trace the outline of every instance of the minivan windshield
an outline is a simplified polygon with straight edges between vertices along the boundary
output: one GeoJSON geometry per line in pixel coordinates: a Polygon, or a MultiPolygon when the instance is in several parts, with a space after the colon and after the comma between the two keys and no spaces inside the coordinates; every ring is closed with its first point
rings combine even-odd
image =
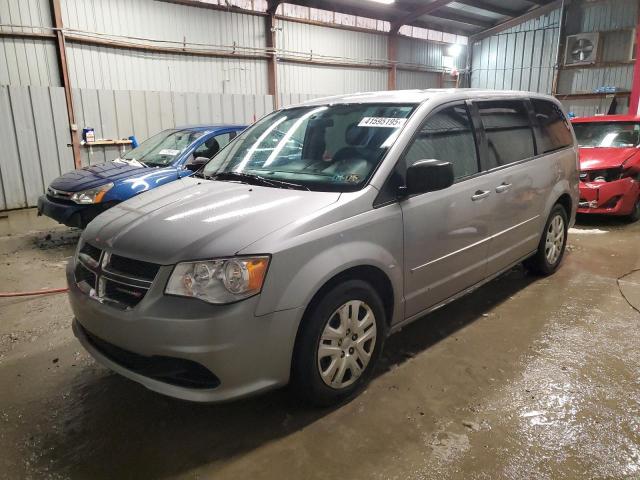
{"type": "Polygon", "coordinates": [[[578,143],[580,147],[637,147],[640,143],[640,122],[579,122],[573,124],[573,126],[578,143]]]}
{"type": "Polygon", "coordinates": [[[141,143],[138,147],[133,149],[125,154],[121,159],[128,160],[135,160],[150,166],[166,166],[174,162],[183,151],[206,132],[202,131],[180,130],[170,129],[172,130],[165,130],[153,136],[141,143]]]}
{"type": "Polygon", "coordinates": [[[259,121],[247,130],[206,165],[202,173],[207,178],[231,181],[253,182],[268,186],[290,188],[299,187],[304,189],[320,191],[351,191],[360,189],[375,170],[397,138],[402,126],[415,109],[415,105],[369,104],[338,104],[333,105],[296,107],[275,112],[259,121]]]}

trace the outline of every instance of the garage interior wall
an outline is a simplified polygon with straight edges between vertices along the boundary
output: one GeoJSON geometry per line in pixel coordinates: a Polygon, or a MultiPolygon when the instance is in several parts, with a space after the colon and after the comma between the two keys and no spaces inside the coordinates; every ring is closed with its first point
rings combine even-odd
{"type": "Polygon", "coordinates": [[[610,109],[616,113],[627,113],[628,101],[633,79],[634,60],[631,55],[634,43],[634,32],[638,19],[638,0],[574,0],[567,3],[558,61],[558,38],[561,22],[561,9],[556,9],[549,13],[499,33],[472,43],[471,86],[481,88],[527,90],[556,95],[562,102],[567,110],[579,116],[607,113],[610,109]],[[564,56],[567,36],[590,32],[600,32],[596,62],[588,65],[572,66],[565,65],[564,56]],[[599,93],[607,87],[615,87],[616,94],[599,93]],[[554,75],[558,77],[554,92],[554,75]]]}
{"type": "MultiPolygon", "coordinates": [[[[264,15],[230,12],[157,0],[60,0],[66,43],[67,62],[77,127],[94,127],[97,138],[118,139],[134,135],[141,141],[163,128],[195,123],[249,123],[274,109],[274,97],[269,95],[264,15]],[[212,50],[223,55],[208,55],[212,50]]],[[[0,0],[0,138],[6,154],[0,157],[0,210],[34,206],[52,179],[74,167],[63,88],[58,63],[50,0],[0,0]]],[[[389,65],[387,54],[388,33],[306,24],[279,16],[276,20],[277,71],[278,75],[277,105],[287,105],[320,96],[387,89],[389,65]]],[[[400,37],[398,43],[397,88],[427,88],[442,86],[447,43],[400,37]]],[[[81,147],[81,159],[83,166],[115,158],[120,147],[81,147]]],[[[465,46],[456,66],[464,68],[465,46]]]]}
{"type": "Polygon", "coordinates": [[[553,75],[560,23],[560,10],[558,9],[540,17],[533,19],[475,43],[472,46],[471,86],[475,88],[506,89],[532,91],[549,94],[552,90],[553,75]]]}

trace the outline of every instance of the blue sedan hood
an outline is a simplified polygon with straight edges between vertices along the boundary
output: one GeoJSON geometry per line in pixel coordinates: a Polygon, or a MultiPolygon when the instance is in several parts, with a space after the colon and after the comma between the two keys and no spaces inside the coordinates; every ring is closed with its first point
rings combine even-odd
{"type": "Polygon", "coordinates": [[[76,192],[96,187],[111,182],[142,175],[148,172],[148,169],[142,166],[134,165],[120,161],[112,161],[99,164],[93,165],[69,172],[53,180],[50,186],[54,189],[69,192],[76,192]]]}

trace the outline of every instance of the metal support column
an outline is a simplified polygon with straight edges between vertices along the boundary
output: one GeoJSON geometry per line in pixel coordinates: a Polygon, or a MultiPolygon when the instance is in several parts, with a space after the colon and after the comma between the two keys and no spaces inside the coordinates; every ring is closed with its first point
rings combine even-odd
{"type": "Polygon", "coordinates": [[[269,0],[265,20],[265,30],[267,54],[268,56],[267,62],[268,88],[268,94],[273,96],[273,105],[275,111],[279,108],[278,88],[277,67],[277,44],[275,14],[280,1],[269,0]]]}
{"type": "Polygon", "coordinates": [[[65,40],[63,28],[60,0],[50,0],[51,8],[55,30],[56,38],[56,46],[59,70],[62,84],[64,88],[66,102],[70,133],[75,168],[81,168],[80,142],[78,135],[78,129],[75,121],[75,117],[71,87],[69,79],[65,40]]]}
{"type": "Polygon", "coordinates": [[[398,33],[394,31],[395,32],[391,32],[388,38],[388,61],[390,65],[388,72],[388,90],[393,90],[397,89],[397,55],[398,33]]]}

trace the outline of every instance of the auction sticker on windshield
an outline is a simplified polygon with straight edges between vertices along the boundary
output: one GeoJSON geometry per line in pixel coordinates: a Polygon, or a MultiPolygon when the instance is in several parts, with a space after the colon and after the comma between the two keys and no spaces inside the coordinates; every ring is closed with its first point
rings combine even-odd
{"type": "Polygon", "coordinates": [[[401,127],[405,124],[407,119],[405,118],[379,117],[364,117],[357,126],[364,127],[372,127],[393,128],[397,128],[401,127]]]}
{"type": "Polygon", "coordinates": [[[180,150],[170,149],[163,149],[158,152],[159,155],[174,156],[178,155],[180,152],[180,150]]]}

